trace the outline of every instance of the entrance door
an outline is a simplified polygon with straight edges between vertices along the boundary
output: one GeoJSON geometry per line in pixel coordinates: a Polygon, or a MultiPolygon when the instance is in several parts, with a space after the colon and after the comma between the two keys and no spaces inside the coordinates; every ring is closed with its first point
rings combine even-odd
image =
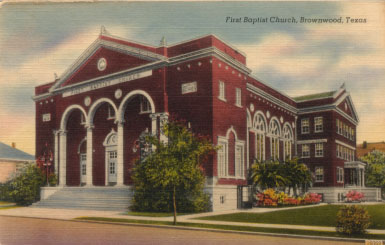
{"type": "Polygon", "coordinates": [[[108,154],[108,182],[111,183],[116,183],[117,181],[117,174],[116,170],[117,160],[117,151],[109,151],[108,154]]]}
{"type": "Polygon", "coordinates": [[[84,153],[85,154],[80,154],[80,176],[81,184],[87,183],[86,182],[86,154],[84,153]]]}

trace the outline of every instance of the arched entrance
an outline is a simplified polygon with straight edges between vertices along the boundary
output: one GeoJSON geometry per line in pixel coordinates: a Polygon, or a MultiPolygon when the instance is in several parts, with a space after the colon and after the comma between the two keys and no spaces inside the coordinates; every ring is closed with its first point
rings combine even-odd
{"type": "Polygon", "coordinates": [[[87,119],[87,116],[84,109],[78,105],[70,106],[64,111],[61,122],[61,127],[59,133],[60,158],[59,165],[59,185],[62,186],[68,185],[71,186],[79,186],[81,183],[81,177],[80,160],[79,147],[82,141],[86,136],[86,131],[85,127],[87,119]]]}
{"type": "Polygon", "coordinates": [[[116,185],[117,181],[117,134],[113,128],[109,134],[108,134],[103,143],[103,145],[105,148],[105,174],[106,172],[105,179],[105,185],[116,185]]]}

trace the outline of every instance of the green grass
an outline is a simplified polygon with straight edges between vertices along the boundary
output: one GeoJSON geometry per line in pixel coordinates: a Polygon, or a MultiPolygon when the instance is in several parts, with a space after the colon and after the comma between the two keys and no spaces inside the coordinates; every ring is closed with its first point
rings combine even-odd
{"type": "MultiPolygon", "coordinates": [[[[210,216],[198,218],[196,219],[211,220],[224,221],[239,222],[256,223],[279,224],[301,225],[316,226],[336,226],[336,218],[339,208],[344,205],[326,205],[316,207],[296,209],[277,211],[265,213],[250,213],[246,212],[222,215],[210,216]]],[[[369,229],[385,229],[385,204],[380,204],[376,205],[364,205],[367,209],[371,218],[371,224],[369,229]]]]}
{"type": "MultiPolygon", "coordinates": [[[[193,227],[215,229],[237,231],[254,232],[258,232],[280,234],[285,234],[315,236],[347,238],[372,239],[376,240],[385,239],[385,235],[379,234],[368,234],[351,236],[347,236],[339,234],[335,232],[315,231],[305,230],[285,229],[271,228],[253,227],[249,227],[229,225],[220,225],[195,223],[181,222],[175,226],[182,227],[193,227]]],[[[172,222],[166,221],[137,220],[131,219],[94,217],[80,217],[76,220],[98,221],[107,222],[127,223],[134,224],[141,224],[164,225],[172,225],[172,222]]]]}

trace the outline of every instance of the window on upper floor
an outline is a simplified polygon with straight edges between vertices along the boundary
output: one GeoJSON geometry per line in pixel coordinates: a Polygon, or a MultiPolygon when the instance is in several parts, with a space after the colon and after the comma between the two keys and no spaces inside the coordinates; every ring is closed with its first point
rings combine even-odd
{"type": "Polygon", "coordinates": [[[141,96],[140,103],[140,113],[151,113],[151,105],[147,98],[143,96],[141,96]]]}
{"type": "Polygon", "coordinates": [[[108,118],[106,119],[115,119],[115,111],[113,107],[109,104],[108,107],[108,118]]]}
{"type": "Polygon", "coordinates": [[[309,158],[310,156],[310,145],[308,144],[303,144],[302,147],[302,158],[309,158]]]}
{"type": "Polygon", "coordinates": [[[221,100],[226,101],[225,94],[225,83],[223,81],[219,81],[219,94],[218,98],[221,100]]]}
{"type": "Polygon", "coordinates": [[[323,143],[316,143],[315,146],[315,157],[323,157],[324,154],[323,143]]]}
{"type": "Polygon", "coordinates": [[[324,182],[324,168],[322,167],[315,167],[315,182],[324,182]]]}
{"type": "Polygon", "coordinates": [[[236,88],[236,100],[235,105],[239,107],[242,107],[241,98],[241,90],[240,88],[236,88]]]}
{"type": "Polygon", "coordinates": [[[279,124],[277,120],[273,119],[270,123],[270,132],[269,130],[270,136],[270,143],[271,155],[271,159],[276,160],[280,159],[279,158],[279,141],[280,131],[279,124]]]}
{"type": "Polygon", "coordinates": [[[314,120],[314,130],[316,133],[321,132],[323,132],[323,117],[315,117],[314,120]]]}
{"type": "Polygon", "coordinates": [[[285,125],[283,134],[284,138],[284,159],[291,159],[292,146],[293,140],[293,135],[291,127],[289,125],[285,125]]]}
{"type": "Polygon", "coordinates": [[[339,133],[340,129],[339,119],[336,119],[336,133],[339,133]]]}
{"type": "Polygon", "coordinates": [[[309,118],[305,118],[301,120],[301,133],[304,134],[308,134],[309,132],[310,127],[309,126],[309,118]]]}

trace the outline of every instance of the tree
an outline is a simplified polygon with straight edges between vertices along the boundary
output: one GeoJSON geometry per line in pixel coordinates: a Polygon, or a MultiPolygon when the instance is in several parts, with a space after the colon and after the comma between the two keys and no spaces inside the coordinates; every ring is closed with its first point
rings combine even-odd
{"type": "Polygon", "coordinates": [[[8,199],[20,205],[29,205],[36,201],[40,200],[40,188],[44,185],[45,181],[44,175],[40,168],[33,164],[28,164],[17,172],[14,178],[13,178],[5,184],[6,188],[6,195],[8,199]]]}
{"type": "Polygon", "coordinates": [[[267,161],[269,162],[255,163],[253,164],[251,168],[251,179],[254,185],[258,185],[259,186],[263,189],[281,187],[287,186],[286,185],[288,181],[284,175],[283,174],[282,167],[280,163],[278,162],[273,162],[267,161]]]}
{"type": "Polygon", "coordinates": [[[295,158],[283,163],[269,161],[260,163],[254,163],[251,168],[251,179],[254,185],[259,185],[262,189],[273,188],[288,187],[289,193],[291,188],[293,188],[294,194],[297,195],[297,189],[301,187],[305,187],[310,184],[312,180],[311,175],[309,170],[305,164],[299,163],[297,158],[295,158]]]}
{"type": "Polygon", "coordinates": [[[283,171],[284,171],[283,175],[287,180],[287,187],[289,187],[289,195],[291,187],[293,190],[294,195],[297,196],[297,191],[300,187],[305,188],[311,184],[312,180],[311,174],[309,170],[306,165],[302,163],[298,163],[298,158],[294,158],[290,160],[289,160],[283,164],[283,171]]]}
{"type": "Polygon", "coordinates": [[[152,136],[147,137],[148,142],[152,145],[156,147],[156,150],[141,162],[135,164],[133,177],[135,190],[132,208],[135,210],[158,211],[167,211],[171,208],[174,214],[174,224],[176,224],[176,216],[178,210],[193,211],[206,211],[209,207],[209,200],[208,195],[203,192],[205,178],[201,164],[202,160],[207,159],[208,154],[215,149],[208,139],[204,137],[195,135],[183,125],[183,122],[175,121],[169,121],[162,129],[167,138],[167,142],[162,142],[158,137],[152,136]]]}
{"type": "Polygon", "coordinates": [[[385,191],[385,153],[377,150],[375,150],[362,157],[361,158],[360,160],[365,162],[368,163],[365,170],[365,181],[366,186],[371,187],[378,187],[382,189],[382,193],[384,193],[385,191]]]}

